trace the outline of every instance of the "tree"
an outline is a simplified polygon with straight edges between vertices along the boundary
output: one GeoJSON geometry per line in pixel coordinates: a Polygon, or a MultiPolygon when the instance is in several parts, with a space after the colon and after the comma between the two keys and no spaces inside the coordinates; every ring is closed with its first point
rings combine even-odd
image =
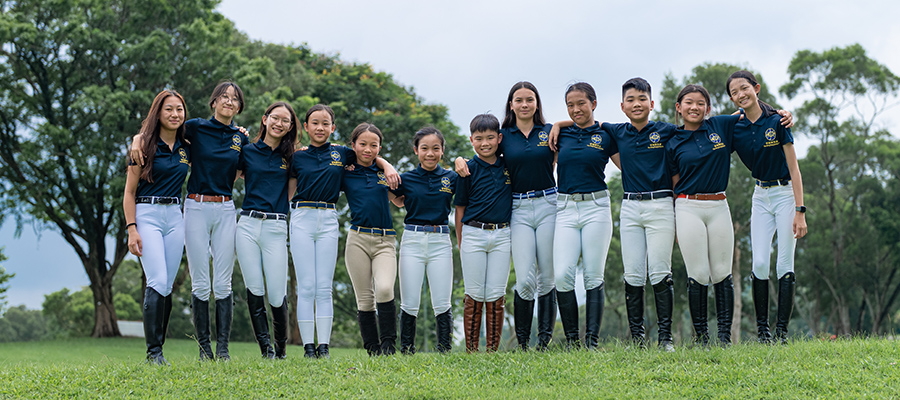
{"type": "Polygon", "coordinates": [[[808,196],[810,234],[798,245],[798,252],[819,278],[810,280],[811,328],[821,331],[829,324],[841,335],[864,332],[863,323],[870,319],[871,332],[878,332],[896,301],[900,288],[897,233],[896,218],[896,191],[898,142],[884,130],[875,129],[878,117],[895,102],[900,89],[900,79],[885,66],[870,58],[859,44],[837,47],[819,53],[808,50],[797,51],[789,66],[790,81],[780,88],[782,95],[805,100],[797,113],[797,130],[817,140],[802,165],[808,196]],[[851,317],[854,313],[857,317],[855,324],[851,317]]]}
{"type": "MultiPolygon", "coordinates": [[[[13,273],[11,274],[6,272],[5,268],[0,265],[0,315],[3,315],[3,311],[6,303],[6,297],[5,293],[9,289],[8,282],[16,275],[13,273]]],[[[8,258],[3,254],[3,247],[0,247],[0,262],[4,261],[8,258]]]]}
{"type": "Polygon", "coordinates": [[[164,88],[176,88],[184,97],[192,116],[208,117],[207,97],[219,80],[233,79],[243,87],[247,102],[244,113],[236,120],[253,132],[265,107],[274,100],[289,100],[302,115],[308,107],[318,102],[330,103],[338,113],[339,141],[360,121],[376,122],[387,135],[383,153],[402,170],[411,166],[411,135],[424,125],[435,125],[448,136],[448,156],[465,147],[444,106],[425,104],[412,90],[395,83],[390,74],[374,71],[370,65],[341,62],[340,58],[313,53],[305,46],[288,46],[252,41],[234,28],[233,23],[214,11],[215,0],[135,2],[131,0],[115,1],[59,0],[51,2],[32,0],[0,1],[0,160],[0,202],[15,215],[19,226],[29,222],[58,231],[78,255],[90,282],[94,311],[92,337],[119,336],[112,282],[127,252],[120,202],[124,184],[126,140],[136,132],[154,94],[164,88]],[[112,248],[107,248],[106,238],[113,238],[112,248]]]}
{"type": "MultiPolygon", "coordinates": [[[[735,240],[732,273],[735,284],[735,305],[732,328],[732,336],[735,341],[739,341],[740,337],[743,309],[743,271],[749,270],[751,258],[742,256],[750,250],[749,226],[752,195],[755,181],[736,155],[732,155],[728,188],[728,200],[731,212],[735,240]]],[[[731,74],[740,70],[751,70],[747,67],[718,63],[704,63],[694,68],[689,76],[684,77],[679,84],[670,73],[665,76],[661,93],[660,112],[669,122],[676,123],[675,101],[682,87],[688,84],[699,84],[708,90],[711,98],[711,116],[732,114],[734,107],[725,84],[731,74]]],[[[753,72],[761,87],[759,99],[777,108],[775,97],[768,90],[761,75],[753,72]]],[[[747,321],[755,321],[755,315],[751,314],[747,321]]],[[[755,331],[755,326],[748,330],[755,331]]],[[[772,289],[772,293],[778,292],[772,289]]]]}

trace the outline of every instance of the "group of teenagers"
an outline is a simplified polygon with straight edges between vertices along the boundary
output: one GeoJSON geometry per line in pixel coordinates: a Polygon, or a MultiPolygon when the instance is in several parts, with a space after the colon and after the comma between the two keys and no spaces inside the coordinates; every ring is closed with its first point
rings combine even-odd
{"type": "Polygon", "coordinates": [[[644,325],[644,288],[649,281],[655,296],[659,348],[672,352],[673,287],[671,253],[677,235],[686,266],[689,305],[696,343],[708,345],[707,290],[714,285],[719,343],[730,344],[734,297],[731,271],[734,239],[726,195],[731,155],[735,150],[756,180],[752,204],[751,229],[753,261],[752,288],[760,343],[785,342],[794,294],[793,256],[796,239],[806,234],[801,178],[790,132],[791,116],[758,100],[760,86],[750,72],[736,71],[725,84],[739,114],[710,117],[710,96],[704,87],[688,84],[677,96],[676,109],[683,126],[648,120],[653,106],[650,83],[638,77],[623,84],[621,108],[630,121],[618,124],[595,122],[596,92],[584,81],[568,86],[565,98],[570,121],[546,124],[538,90],[530,82],[518,82],[510,89],[502,123],[491,114],[479,114],[470,123],[470,139],[476,154],[471,160],[456,158],[453,171],[441,166],[446,141],[439,130],[427,126],[414,134],[412,145],[419,162],[417,168],[399,175],[391,164],[378,156],[384,134],[374,124],[360,123],[350,134],[350,148],[328,142],[336,127],[333,109],[319,103],[308,110],[302,123],[310,145],[299,147],[301,122],[288,102],[275,102],[266,109],[253,142],[232,119],[244,110],[244,94],[235,82],[221,82],[209,97],[212,118],[186,120],[185,100],[172,89],[158,93],[131,147],[123,205],[130,252],[139,257],[146,277],[143,313],[148,362],[166,365],[162,350],[172,304],[172,287],[185,250],[192,283],[191,311],[201,360],[227,359],[234,302],[231,281],[236,254],[244,280],[251,323],[263,357],[284,359],[288,330],[288,248],[292,256],[298,283],[297,318],[306,357],[327,358],[333,319],[332,287],[338,249],[339,225],[335,203],[344,191],[351,214],[345,249],[345,262],[356,298],[358,323],[363,344],[370,355],[395,354],[399,328],[399,351],[415,354],[416,321],[426,274],[436,321],[437,351],[451,351],[453,259],[449,218],[453,214],[465,289],[462,320],[466,351],[478,352],[483,321],[487,351],[497,351],[501,338],[511,260],[515,270],[514,323],[518,347],[528,350],[537,305],[537,350],[548,348],[559,313],[568,347],[597,347],[604,305],[604,271],[613,229],[605,170],[610,159],[622,171],[623,195],[620,226],[627,317],[632,338],[641,347],[648,345],[644,325]],[[769,329],[769,260],[774,236],[777,240],[777,313],[774,336],[769,329]],[[582,345],[575,282],[577,270],[583,271],[586,323],[582,345]],[[398,262],[390,202],[406,209],[398,262]],[[246,192],[241,210],[236,212],[231,193],[238,178],[244,178],[246,192]],[[215,301],[216,352],[211,351],[209,301],[215,301]],[[398,319],[393,290],[399,269],[401,300],[398,319]],[[271,307],[273,332],[270,338],[266,302],[271,307]],[[187,197],[180,193],[187,177],[187,197]]]}

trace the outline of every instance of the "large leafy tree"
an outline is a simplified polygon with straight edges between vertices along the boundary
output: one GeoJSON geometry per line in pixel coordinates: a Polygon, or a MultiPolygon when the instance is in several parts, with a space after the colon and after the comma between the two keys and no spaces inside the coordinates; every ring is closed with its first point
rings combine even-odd
{"type": "Polygon", "coordinates": [[[100,0],[0,1],[0,198],[4,210],[16,214],[19,225],[30,222],[58,231],[76,252],[88,277],[95,310],[92,337],[118,336],[111,283],[127,252],[120,204],[124,183],[126,140],[136,132],[154,94],[164,88],[174,88],[184,95],[191,116],[208,117],[207,96],[220,80],[233,79],[243,87],[248,105],[237,121],[254,132],[265,107],[274,100],[288,100],[301,115],[315,102],[331,103],[338,113],[339,139],[344,139],[355,124],[367,120],[377,123],[387,134],[383,153],[402,169],[411,166],[411,134],[423,125],[434,125],[446,133],[450,142],[449,155],[460,152],[462,142],[443,105],[426,105],[412,90],[395,83],[389,74],[375,71],[367,64],[347,64],[334,57],[314,54],[306,46],[285,46],[252,41],[235,29],[232,23],[213,10],[217,0],[168,1],[100,0]]]}
{"type": "Polygon", "coordinates": [[[806,201],[810,209],[808,219],[810,230],[807,239],[800,242],[798,251],[814,279],[809,279],[810,327],[817,332],[832,326],[838,334],[881,332],[883,323],[895,306],[900,289],[897,209],[898,150],[900,143],[885,130],[877,128],[878,117],[896,101],[900,88],[900,78],[885,66],[870,58],[859,44],[819,51],[803,50],[796,53],[789,66],[790,80],[779,89],[785,96],[804,100],[798,114],[796,130],[816,140],[801,166],[808,195],[806,201]]]}
{"type": "MultiPolygon", "coordinates": [[[[731,162],[728,189],[728,200],[731,212],[735,240],[732,273],[735,284],[735,307],[732,336],[739,341],[742,321],[752,321],[752,318],[742,319],[743,308],[742,283],[743,272],[749,271],[751,258],[743,256],[749,253],[750,245],[749,228],[752,192],[755,182],[746,168],[734,154],[731,162]]],[[[726,81],[733,72],[750,69],[746,67],[721,63],[704,63],[693,68],[690,75],[684,77],[679,81],[669,73],[664,79],[659,105],[661,115],[670,122],[678,124],[676,118],[675,103],[679,92],[686,84],[699,84],[708,90],[711,98],[711,116],[731,114],[736,110],[726,88],[726,81]]],[[[775,97],[768,90],[761,75],[751,70],[761,85],[759,99],[777,108],[775,97]]],[[[748,330],[752,331],[756,328],[748,326],[748,330]]]]}

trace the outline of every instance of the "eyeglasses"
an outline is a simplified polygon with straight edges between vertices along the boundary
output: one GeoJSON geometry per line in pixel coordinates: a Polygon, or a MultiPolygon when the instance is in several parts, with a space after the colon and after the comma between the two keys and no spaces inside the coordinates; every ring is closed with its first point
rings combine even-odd
{"type": "Polygon", "coordinates": [[[241,104],[241,101],[236,97],[228,97],[228,94],[224,94],[219,97],[223,104],[224,103],[241,104]]]}
{"type": "Polygon", "coordinates": [[[290,119],[284,118],[280,118],[273,116],[271,116],[267,115],[267,121],[270,121],[275,124],[280,124],[284,126],[289,126],[293,123],[290,119]]]}

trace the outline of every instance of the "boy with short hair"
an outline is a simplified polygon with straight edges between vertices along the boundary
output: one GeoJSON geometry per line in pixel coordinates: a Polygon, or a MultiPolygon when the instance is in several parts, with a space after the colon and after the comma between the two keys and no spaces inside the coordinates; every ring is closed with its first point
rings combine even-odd
{"type": "Polygon", "coordinates": [[[495,154],[502,139],[499,120],[491,114],[482,114],[475,117],[470,124],[471,140],[477,156],[466,163],[471,175],[459,178],[455,200],[456,210],[455,222],[462,266],[465,289],[464,312],[464,330],[467,352],[478,352],[482,313],[485,317],[487,351],[497,351],[501,337],[504,314],[506,286],[510,270],[510,227],[512,200],[511,181],[503,160],[495,154]]]}

